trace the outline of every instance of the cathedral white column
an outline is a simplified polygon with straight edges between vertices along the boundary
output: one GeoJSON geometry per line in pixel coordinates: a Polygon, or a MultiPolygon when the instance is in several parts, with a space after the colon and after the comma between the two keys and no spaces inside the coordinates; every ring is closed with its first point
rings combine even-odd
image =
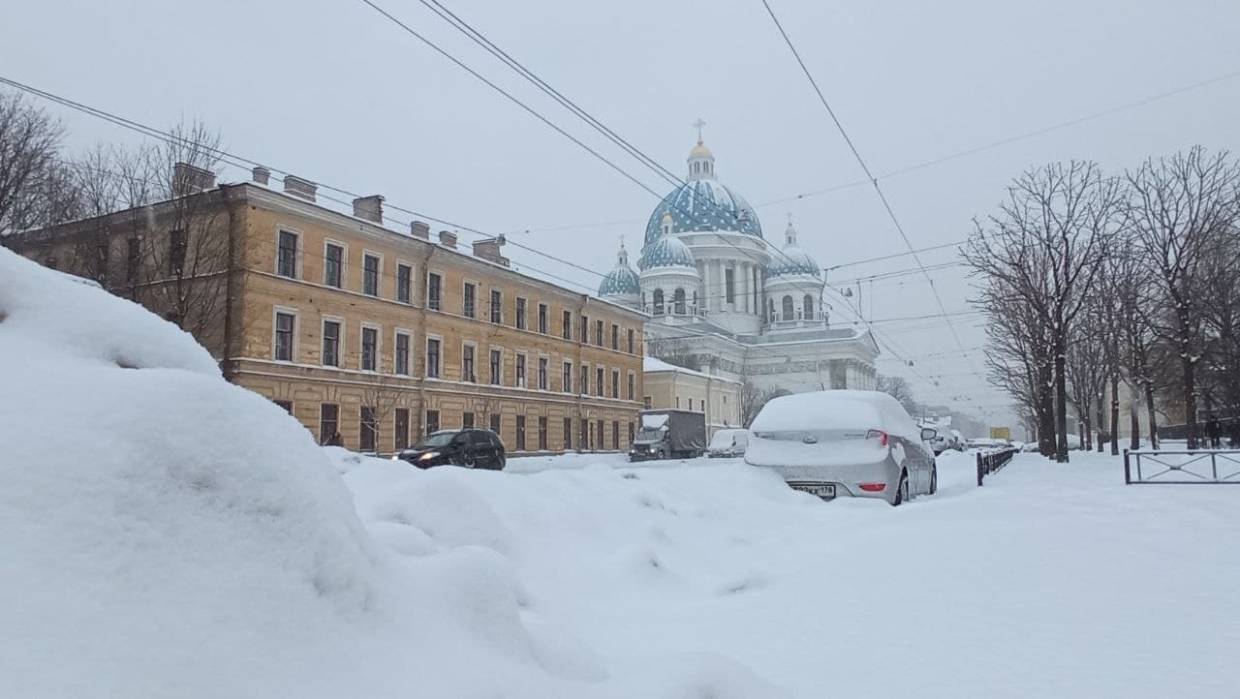
{"type": "Polygon", "coordinates": [[[726,267],[723,260],[715,260],[716,267],[717,289],[716,294],[719,301],[719,308],[722,312],[728,310],[726,294],[726,267]]]}
{"type": "Polygon", "coordinates": [[[738,268],[740,301],[738,305],[738,311],[745,313],[750,313],[750,263],[745,262],[740,264],[738,268]]]}

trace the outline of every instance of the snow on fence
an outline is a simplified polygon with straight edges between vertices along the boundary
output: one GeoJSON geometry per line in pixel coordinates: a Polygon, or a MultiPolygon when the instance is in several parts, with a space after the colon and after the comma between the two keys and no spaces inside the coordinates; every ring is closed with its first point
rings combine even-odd
{"type": "Polygon", "coordinates": [[[985,476],[995,473],[1009,463],[1018,450],[1014,447],[1001,447],[976,454],[977,462],[977,485],[982,487],[985,476]]]}
{"type": "Polygon", "coordinates": [[[1198,450],[1194,451],[1154,450],[1124,450],[1124,475],[1126,484],[1240,484],[1240,450],[1198,450]]]}

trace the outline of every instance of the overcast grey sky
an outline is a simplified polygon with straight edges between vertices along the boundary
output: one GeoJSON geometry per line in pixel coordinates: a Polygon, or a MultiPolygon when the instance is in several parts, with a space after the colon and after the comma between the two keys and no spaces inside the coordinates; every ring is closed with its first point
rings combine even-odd
{"type": "MultiPolygon", "coordinates": [[[[6,9],[0,29],[0,74],[152,125],[167,126],[183,116],[201,118],[221,131],[231,151],[318,180],[490,232],[532,231],[514,238],[603,273],[611,268],[620,235],[636,247],[655,199],[397,28],[358,0],[183,3],[149,0],[107,2],[46,0],[6,9]]],[[[988,0],[941,2],[772,0],[772,4],[873,172],[880,174],[1240,70],[1240,3],[1231,0],[1019,3],[988,0]]],[[[664,166],[680,174],[701,116],[720,179],[756,204],[768,240],[779,240],[789,212],[797,224],[802,244],[827,266],[906,250],[871,188],[859,186],[786,202],[789,197],[857,180],[862,174],[758,0],[627,2],[443,0],[445,5],[664,166]]],[[[1030,165],[1058,159],[1091,158],[1113,171],[1194,144],[1237,149],[1240,84],[1238,77],[1030,139],[887,179],[883,185],[915,247],[947,243],[966,237],[972,217],[992,211],[1009,179],[1030,165]]],[[[951,403],[1002,423],[1004,399],[980,380],[981,354],[961,357],[943,320],[875,323],[885,342],[916,361],[915,373],[886,354],[879,371],[906,375],[924,401],[951,403]]],[[[375,1],[604,153],[659,192],[669,188],[447,26],[415,0],[375,1]]],[[[938,312],[924,278],[906,276],[862,285],[863,306],[877,320],[938,312]]],[[[117,127],[57,108],[79,149],[96,141],[134,140],[117,127]]],[[[968,286],[960,267],[931,271],[949,312],[967,311],[968,286]]],[[[599,277],[509,248],[515,260],[594,287],[599,277]]],[[[846,279],[914,266],[908,257],[833,271],[832,279],[846,279]]],[[[967,350],[981,348],[983,336],[978,315],[952,317],[967,350]]],[[[923,254],[927,266],[956,259],[949,249],[923,254]]],[[[833,318],[847,325],[853,316],[836,300],[833,318]]]]}

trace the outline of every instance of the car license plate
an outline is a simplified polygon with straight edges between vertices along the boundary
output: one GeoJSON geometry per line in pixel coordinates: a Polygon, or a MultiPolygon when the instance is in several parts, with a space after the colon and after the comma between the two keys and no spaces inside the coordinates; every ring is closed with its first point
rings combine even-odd
{"type": "Polygon", "coordinates": [[[790,484],[793,489],[807,493],[822,498],[827,499],[835,497],[835,484],[816,484],[798,483],[796,484],[790,484]]]}

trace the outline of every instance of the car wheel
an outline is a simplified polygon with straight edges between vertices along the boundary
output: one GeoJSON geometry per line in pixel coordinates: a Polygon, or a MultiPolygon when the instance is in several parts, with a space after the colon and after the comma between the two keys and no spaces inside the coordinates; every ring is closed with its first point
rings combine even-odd
{"type": "Polygon", "coordinates": [[[933,496],[937,491],[937,464],[932,464],[929,489],[928,493],[933,496]]]}
{"type": "Polygon", "coordinates": [[[894,499],[890,504],[894,507],[899,506],[905,502],[908,498],[908,483],[907,472],[902,470],[894,499]]]}

